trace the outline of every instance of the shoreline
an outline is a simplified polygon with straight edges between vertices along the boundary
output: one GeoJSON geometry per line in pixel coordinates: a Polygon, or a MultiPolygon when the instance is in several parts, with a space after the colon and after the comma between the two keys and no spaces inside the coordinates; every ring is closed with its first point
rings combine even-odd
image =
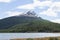
{"type": "Polygon", "coordinates": [[[60,40],[60,37],[46,37],[42,38],[21,38],[9,39],[12,40],[60,40]]]}

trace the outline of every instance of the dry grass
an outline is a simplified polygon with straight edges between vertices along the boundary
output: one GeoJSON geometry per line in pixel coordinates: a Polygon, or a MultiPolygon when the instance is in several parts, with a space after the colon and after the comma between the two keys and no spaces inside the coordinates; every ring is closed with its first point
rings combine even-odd
{"type": "Polygon", "coordinates": [[[60,37],[48,37],[44,38],[22,38],[10,39],[13,40],[60,40],[60,37]]]}

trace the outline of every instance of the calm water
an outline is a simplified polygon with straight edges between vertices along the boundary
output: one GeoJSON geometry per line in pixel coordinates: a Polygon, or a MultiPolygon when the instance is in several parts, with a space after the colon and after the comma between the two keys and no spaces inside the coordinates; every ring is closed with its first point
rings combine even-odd
{"type": "Polygon", "coordinates": [[[60,36],[60,33],[0,33],[0,40],[7,40],[17,38],[36,38],[49,37],[55,37],[60,36]]]}

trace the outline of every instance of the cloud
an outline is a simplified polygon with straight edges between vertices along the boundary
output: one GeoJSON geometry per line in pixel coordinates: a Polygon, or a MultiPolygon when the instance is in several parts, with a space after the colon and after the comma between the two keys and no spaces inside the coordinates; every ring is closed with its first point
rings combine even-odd
{"type": "Polygon", "coordinates": [[[55,19],[53,20],[50,21],[57,23],[60,23],[60,19],[55,19]]]}
{"type": "Polygon", "coordinates": [[[0,2],[11,2],[13,0],[0,0],[0,2]]]}
{"type": "Polygon", "coordinates": [[[9,11],[5,13],[9,16],[16,16],[22,14],[24,12],[13,12],[9,11]]]}
{"type": "Polygon", "coordinates": [[[19,9],[34,9],[36,7],[40,7],[49,6],[50,7],[56,5],[56,6],[60,6],[60,2],[52,2],[52,0],[45,0],[42,2],[38,0],[33,0],[33,3],[20,6],[16,7],[19,9]]]}
{"type": "Polygon", "coordinates": [[[58,16],[57,13],[56,13],[50,8],[46,11],[44,11],[39,14],[41,14],[49,16],[56,17],[58,16]]]}
{"type": "Polygon", "coordinates": [[[42,2],[38,1],[34,3],[34,6],[36,7],[43,6],[41,7],[45,6],[49,6],[53,3],[50,1],[44,1],[42,2]]]}
{"type": "Polygon", "coordinates": [[[60,2],[55,2],[54,4],[53,11],[56,12],[60,12],[60,2]]]}
{"type": "Polygon", "coordinates": [[[56,2],[60,2],[60,0],[41,0],[44,1],[51,1],[56,2]]]}
{"type": "Polygon", "coordinates": [[[35,7],[38,7],[43,6],[41,7],[46,6],[47,6],[51,5],[51,1],[49,1],[41,2],[37,0],[33,0],[33,3],[20,6],[16,7],[19,9],[35,9],[35,7]]]}
{"type": "MultiPolygon", "coordinates": [[[[42,8],[42,9],[43,11],[39,13],[41,14],[49,16],[56,17],[58,16],[58,12],[60,12],[60,2],[52,2],[55,0],[46,0],[42,2],[38,0],[33,0],[33,3],[20,6],[16,7],[19,9],[35,9],[35,7],[39,7],[42,8]],[[43,8],[46,6],[51,7],[47,10],[44,10],[43,8]]],[[[40,10],[41,10],[41,9],[40,8],[40,10]]]]}
{"type": "Polygon", "coordinates": [[[0,17],[0,19],[1,19],[1,18],[0,17]]]}
{"type": "Polygon", "coordinates": [[[58,17],[58,13],[60,12],[60,2],[55,2],[50,5],[48,6],[50,7],[46,12],[46,10],[40,13],[41,14],[49,16],[58,17]]]}
{"type": "Polygon", "coordinates": [[[38,6],[37,2],[38,3],[40,2],[36,0],[33,0],[33,3],[20,6],[16,7],[19,9],[34,9],[36,5],[37,4],[38,6]]]}
{"type": "Polygon", "coordinates": [[[16,8],[23,9],[34,9],[34,5],[32,4],[27,4],[25,5],[19,6],[16,8]]]}

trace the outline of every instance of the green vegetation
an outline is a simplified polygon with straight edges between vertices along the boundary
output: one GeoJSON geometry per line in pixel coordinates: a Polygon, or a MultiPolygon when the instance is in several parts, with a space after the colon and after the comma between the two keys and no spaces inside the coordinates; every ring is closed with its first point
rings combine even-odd
{"type": "Polygon", "coordinates": [[[50,22],[46,21],[48,22],[45,21],[35,20],[30,22],[19,24],[15,25],[7,29],[1,30],[0,31],[1,32],[60,32],[60,24],[50,22]]]}
{"type": "MultiPolygon", "coordinates": [[[[21,15],[22,16],[16,16],[10,17],[0,20],[0,32],[24,32],[22,33],[27,32],[60,32],[60,24],[51,22],[47,20],[45,20],[40,17],[33,17],[21,15]]],[[[34,13],[34,15],[35,15],[35,14],[34,13]]]]}
{"type": "Polygon", "coordinates": [[[51,38],[53,37],[49,38],[49,40],[58,40],[58,38],[51,38]]]}

